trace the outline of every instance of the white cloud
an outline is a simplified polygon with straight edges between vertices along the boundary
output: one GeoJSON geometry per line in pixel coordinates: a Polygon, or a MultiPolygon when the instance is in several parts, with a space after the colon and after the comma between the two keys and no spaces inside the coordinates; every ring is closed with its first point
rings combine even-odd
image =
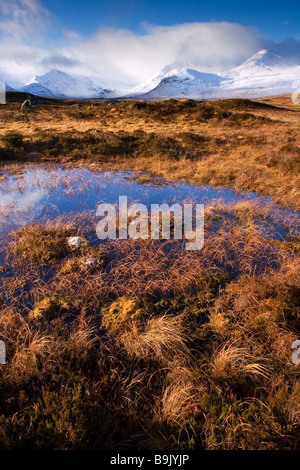
{"type": "Polygon", "coordinates": [[[0,76],[6,77],[12,75],[24,81],[29,79],[34,74],[44,74],[53,67],[67,72],[101,77],[105,86],[135,85],[147,79],[166,65],[173,63],[179,66],[198,66],[204,71],[220,71],[228,69],[240,63],[262,48],[278,49],[286,54],[293,49],[293,54],[300,57],[300,44],[294,39],[277,46],[266,40],[260,31],[255,28],[227,22],[189,23],[164,27],[160,26],[144,25],[144,34],[137,34],[125,29],[102,28],[92,38],[86,38],[74,31],[61,31],[62,40],[55,42],[49,36],[47,29],[51,20],[51,15],[38,0],[1,0],[1,11],[0,31],[2,35],[2,42],[0,46],[0,76]],[[37,35],[45,39],[44,45],[36,39],[37,35]]]}
{"type": "Polygon", "coordinates": [[[139,82],[148,78],[166,65],[172,63],[179,65],[188,65],[196,64],[202,67],[203,71],[208,70],[220,71],[241,62],[259,49],[263,41],[260,33],[256,29],[245,27],[237,24],[223,23],[194,23],[177,25],[165,27],[149,26],[145,35],[138,35],[126,30],[105,29],[100,31],[92,38],[83,42],[75,50],[71,49],[64,51],[69,54],[71,50],[80,62],[86,64],[90,69],[90,73],[97,73],[110,79],[123,77],[128,81],[139,82]]]}
{"type": "Polygon", "coordinates": [[[39,35],[46,33],[49,26],[50,26],[52,15],[48,10],[44,8],[39,0],[1,0],[0,7],[0,33],[6,38],[12,38],[20,40],[24,40],[25,39],[30,41],[33,37],[36,42],[39,35]]]}

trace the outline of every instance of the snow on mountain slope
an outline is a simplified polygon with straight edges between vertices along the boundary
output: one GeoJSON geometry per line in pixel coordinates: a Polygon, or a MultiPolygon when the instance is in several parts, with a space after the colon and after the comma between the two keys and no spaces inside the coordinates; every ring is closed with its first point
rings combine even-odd
{"type": "Polygon", "coordinates": [[[1,72],[0,79],[0,89],[2,90],[5,88],[6,91],[13,91],[17,88],[23,85],[22,84],[19,80],[17,80],[12,76],[6,73],[6,74],[1,72]]]}
{"type": "Polygon", "coordinates": [[[224,78],[216,74],[202,73],[195,70],[183,68],[180,68],[164,73],[164,69],[157,75],[148,82],[146,82],[134,89],[131,94],[133,96],[143,94],[144,98],[152,99],[159,98],[184,98],[182,97],[197,98],[209,94],[225,80],[224,78]]]}
{"type": "Polygon", "coordinates": [[[228,72],[230,75],[249,76],[249,74],[265,74],[271,72],[275,69],[277,70],[288,66],[287,62],[282,57],[267,50],[262,50],[255,54],[239,66],[233,69],[228,72]]]}
{"type": "Polygon", "coordinates": [[[148,80],[142,83],[130,91],[131,96],[132,95],[137,95],[149,92],[150,91],[157,87],[161,81],[165,76],[167,74],[173,70],[172,64],[164,67],[161,71],[152,77],[148,80]]]}
{"type": "Polygon", "coordinates": [[[9,85],[6,83],[5,84],[5,90],[8,91],[14,91],[14,88],[13,88],[9,85]]]}
{"type": "Polygon", "coordinates": [[[225,87],[220,88],[217,93],[226,93],[233,96],[258,96],[285,93],[291,93],[293,90],[293,83],[300,75],[300,65],[290,63],[281,57],[266,50],[262,50],[256,54],[239,66],[223,74],[228,80],[225,87]]]}
{"type": "Polygon", "coordinates": [[[31,93],[43,97],[68,98],[100,98],[108,95],[111,91],[103,89],[99,82],[87,77],[75,75],[73,76],[58,70],[51,70],[51,71],[41,76],[34,76],[28,83],[21,87],[20,91],[31,93]]]}
{"type": "Polygon", "coordinates": [[[0,77],[0,91],[13,91],[13,88],[10,87],[5,80],[0,77]]]}
{"type": "Polygon", "coordinates": [[[249,97],[260,97],[258,96],[286,93],[291,93],[293,90],[292,84],[300,75],[300,65],[287,63],[287,61],[278,55],[266,50],[262,50],[255,54],[241,65],[221,74],[202,73],[195,70],[181,68],[170,71],[166,68],[150,80],[133,89],[131,96],[148,99],[179,98],[204,98],[249,97]]]}
{"type": "Polygon", "coordinates": [[[246,97],[250,98],[285,93],[292,93],[294,89],[293,85],[295,81],[300,79],[300,64],[293,64],[278,55],[266,50],[261,50],[240,65],[226,72],[218,73],[211,73],[200,71],[202,67],[195,64],[196,70],[186,63],[184,67],[175,62],[165,67],[155,76],[143,83],[130,90],[129,83],[125,91],[109,90],[104,88],[102,83],[98,78],[94,78],[68,74],[58,70],[53,70],[41,76],[34,76],[29,82],[22,86],[9,81],[10,86],[6,88],[31,93],[42,97],[65,98],[84,98],[88,99],[121,97],[125,98],[154,99],[182,98],[203,99],[246,97]]]}

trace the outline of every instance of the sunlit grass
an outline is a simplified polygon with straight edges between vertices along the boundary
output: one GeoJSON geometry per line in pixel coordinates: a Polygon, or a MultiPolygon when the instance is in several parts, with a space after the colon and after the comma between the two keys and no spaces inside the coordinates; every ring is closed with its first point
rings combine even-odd
{"type": "MultiPolygon", "coordinates": [[[[299,208],[299,175],[297,169],[299,153],[299,111],[284,98],[270,98],[264,103],[245,100],[228,100],[212,103],[196,103],[191,101],[156,103],[84,103],[80,108],[62,103],[43,105],[29,115],[19,113],[19,103],[1,107],[1,160],[19,162],[12,165],[3,164],[0,182],[5,188],[10,174],[17,175],[20,192],[27,190],[22,163],[30,160],[88,165],[92,169],[134,169],[142,184],[157,176],[169,182],[183,179],[200,184],[214,184],[271,195],[273,202],[245,200],[229,203],[217,199],[205,206],[205,242],[202,251],[188,252],[178,240],[111,240],[104,243],[94,240],[96,220],[94,211],[54,217],[19,228],[2,239],[3,264],[0,268],[0,337],[7,345],[7,364],[0,367],[0,449],[7,449],[246,449],[299,449],[300,409],[299,367],[291,363],[292,344],[300,335],[300,305],[299,218],[297,213],[282,212],[274,202],[295,209],[299,208]],[[68,236],[81,236],[88,241],[73,251],[68,244],[68,236]]],[[[90,183],[75,175],[65,180],[62,192],[80,186],[84,192],[90,183]]],[[[48,190],[55,190],[62,183],[54,171],[47,182],[48,190]]],[[[40,184],[37,171],[34,184],[40,184]]]]}

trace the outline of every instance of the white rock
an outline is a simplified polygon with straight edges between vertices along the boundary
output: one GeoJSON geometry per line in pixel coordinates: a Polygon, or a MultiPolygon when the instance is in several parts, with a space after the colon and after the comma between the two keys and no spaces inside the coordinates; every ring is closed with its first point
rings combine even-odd
{"type": "Polygon", "coordinates": [[[99,260],[97,258],[93,257],[86,257],[81,259],[82,264],[88,268],[98,267],[96,266],[99,264],[99,260]]]}
{"type": "Polygon", "coordinates": [[[71,248],[69,249],[75,250],[88,245],[88,243],[86,239],[84,237],[80,236],[72,236],[74,237],[69,237],[67,240],[68,246],[71,248]]]}

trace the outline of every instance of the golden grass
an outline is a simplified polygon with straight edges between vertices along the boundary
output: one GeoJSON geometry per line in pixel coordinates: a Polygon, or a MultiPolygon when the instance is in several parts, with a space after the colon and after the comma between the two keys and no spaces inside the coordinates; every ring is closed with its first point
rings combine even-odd
{"type": "Polygon", "coordinates": [[[79,110],[67,104],[43,105],[26,117],[26,122],[14,121],[18,114],[18,105],[11,104],[1,108],[3,124],[0,130],[0,139],[11,133],[11,139],[3,143],[3,152],[13,151],[12,158],[19,153],[20,158],[69,162],[91,163],[93,168],[132,169],[143,172],[147,171],[170,180],[184,179],[192,183],[218,185],[235,188],[240,191],[252,191],[271,196],[276,203],[299,209],[299,107],[291,104],[288,97],[272,97],[265,100],[227,100],[208,103],[178,102],[174,101],[159,103],[140,103],[120,102],[111,106],[107,103],[83,104],[79,110]],[[16,141],[20,147],[14,147],[16,141]]]}
{"type": "MultiPolygon", "coordinates": [[[[245,201],[227,204],[219,199],[206,206],[205,243],[201,252],[187,252],[177,240],[117,240],[72,251],[67,246],[68,235],[82,235],[88,240],[95,229],[95,214],[84,213],[72,218],[62,217],[12,232],[4,245],[6,269],[0,275],[0,337],[7,345],[7,364],[0,367],[0,449],[155,449],[163,450],[210,449],[299,449],[300,411],[299,367],[291,362],[291,346],[300,334],[299,309],[300,278],[298,217],[285,219],[273,204],[245,201]],[[274,228],[282,224],[290,236],[285,240],[274,240],[274,228]],[[86,258],[99,260],[91,270],[84,267],[86,258]]],[[[133,169],[175,180],[182,178],[198,183],[211,183],[256,191],[273,196],[278,203],[295,208],[299,207],[299,176],[297,172],[299,109],[288,104],[288,97],[275,97],[264,101],[230,100],[213,103],[174,102],[152,103],[84,104],[79,108],[60,103],[42,106],[29,116],[21,115],[15,104],[2,108],[2,135],[17,131],[22,137],[10,136],[2,141],[3,154],[28,160],[28,150],[39,149],[39,157],[54,161],[79,161],[81,151],[86,153],[84,162],[94,168],[133,169]],[[52,142],[53,155],[47,153],[44,143],[52,142]],[[11,151],[14,142],[19,152],[11,151]]]]}
{"type": "Polygon", "coordinates": [[[268,370],[266,366],[255,361],[255,357],[253,357],[247,348],[239,346],[233,343],[229,343],[222,346],[220,350],[216,352],[212,360],[212,376],[218,378],[230,378],[230,380],[239,380],[239,378],[256,377],[268,377],[268,370]]]}
{"type": "Polygon", "coordinates": [[[186,345],[181,325],[176,318],[168,318],[166,315],[161,317],[149,319],[143,326],[141,332],[138,323],[133,322],[124,333],[122,333],[119,339],[125,348],[128,354],[140,358],[148,358],[152,356],[164,363],[168,363],[176,358],[183,360],[189,355],[186,345]]]}

